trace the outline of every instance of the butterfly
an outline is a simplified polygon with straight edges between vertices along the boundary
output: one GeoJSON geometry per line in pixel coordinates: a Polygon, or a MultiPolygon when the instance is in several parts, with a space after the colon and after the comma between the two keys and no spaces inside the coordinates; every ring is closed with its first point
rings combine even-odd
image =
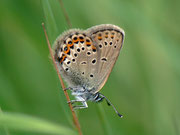
{"type": "Polygon", "coordinates": [[[71,100],[72,104],[79,102],[83,105],[73,105],[74,109],[88,108],[87,101],[99,102],[106,98],[107,103],[112,106],[116,113],[121,117],[123,116],[118,112],[114,106],[103,94],[99,93],[100,89],[104,86],[116,62],[123,44],[124,40],[125,34],[124,30],[117,26],[110,24],[101,24],[103,25],[99,25],[86,29],[88,30],[72,29],[66,31],[55,40],[54,47],[54,57],[59,70],[64,79],[68,85],[67,89],[71,90],[73,96],[75,96],[75,100],[71,100]]]}

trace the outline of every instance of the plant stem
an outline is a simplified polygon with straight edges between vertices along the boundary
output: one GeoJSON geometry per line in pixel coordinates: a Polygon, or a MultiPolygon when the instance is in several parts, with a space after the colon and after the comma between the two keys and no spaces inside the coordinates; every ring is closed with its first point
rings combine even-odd
{"type": "Polygon", "coordinates": [[[72,28],[72,25],[68,15],[64,7],[62,0],[59,0],[62,11],[64,15],[69,28],[72,28]]]}
{"type": "Polygon", "coordinates": [[[70,104],[70,99],[68,94],[66,90],[65,91],[65,86],[63,82],[62,78],[60,74],[54,58],[51,46],[48,38],[47,33],[43,22],[42,25],[44,32],[47,42],[51,57],[53,61],[53,63],[57,72],[61,85],[62,88],[66,97],[67,101],[69,104],[68,104],[72,113],[73,118],[75,126],[77,127],[79,134],[80,135],[82,135],[82,131],[81,131],[79,122],[77,117],[74,111],[71,102],[70,104]]]}

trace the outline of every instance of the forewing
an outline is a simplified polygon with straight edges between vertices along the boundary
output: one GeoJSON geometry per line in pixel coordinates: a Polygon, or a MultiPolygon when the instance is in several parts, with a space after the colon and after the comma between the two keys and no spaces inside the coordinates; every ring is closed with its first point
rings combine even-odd
{"type": "Polygon", "coordinates": [[[108,24],[104,24],[106,25],[101,25],[93,27],[89,29],[88,30],[89,35],[91,38],[95,47],[96,47],[98,52],[97,59],[98,65],[96,70],[97,70],[98,77],[96,79],[97,82],[95,88],[96,86],[94,93],[98,92],[104,85],[106,82],[111,72],[116,61],[118,57],[123,44],[124,38],[125,35],[123,30],[120,28],[114,25],[108,24]]]}

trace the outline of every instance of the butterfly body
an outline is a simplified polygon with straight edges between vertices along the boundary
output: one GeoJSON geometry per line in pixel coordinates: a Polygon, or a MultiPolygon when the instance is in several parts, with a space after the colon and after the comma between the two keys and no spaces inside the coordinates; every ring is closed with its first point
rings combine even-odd
{"type": "Polygon", "coordinates": [[[65,32],[57,38],[54,44],[55,48],[54,49],[54,56],[55,60],[60,72],[67,83],[69,87],[76,99],[74,102],[82,102],[83,105],[78,108],[86,108],[88,100],[97,102],[101,101],[104,97],[98,91],[103,87],[107,80],[117,59],[124,40],[124,35],[125,35],[123,30],[117,26],[110,24],[104,24],[102,25],[98,25],[90,28],[86,30],[73,29],[65,32]]]}

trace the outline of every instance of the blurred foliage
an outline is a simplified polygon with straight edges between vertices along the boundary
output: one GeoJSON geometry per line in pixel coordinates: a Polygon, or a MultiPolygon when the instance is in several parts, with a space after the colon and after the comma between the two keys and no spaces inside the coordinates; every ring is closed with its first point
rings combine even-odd
{"type": "Polygon", "coordinates": [[[35,118],[27,116],[20,114],[4,113],[4,112],[0,114],[0,126],[3,127],[6,134],[10,134],[8,128],[16,130],[27,131],[35,132],[38,133],[53,134],[70,135],[76,135],[76,133],[71,130],[66,128],[62,126],[56,125],[58,124],[53,124],[49,122],[35,118]],[[18,123],[20,124],[17,124],[18,123]]]}
{"type": "MultiPolygon", "coordinates": [[[[116,135],[176,135],[180,134],[180,59],[180,7],[179,9],[180,1],[174,0],[155,0],[149,1],[111,0],[64,0],[64,5],[69,15],[73,28],[80,28],[85,29],[98,24],[111,23],[122,27],[126,33],[124,45],[119,58],[108,81],[101,92],[108,97],[117,108],[124,116],[121,120],[114,112],[111,107],[108,107],[104,101],[102,104],[88,103],[90,108],[78,111],[78,116],[81,124],[82,130],[85,135],[99,134],[116,135]]],[[[0,3],[0,106],[5,115],[0,115],[0,125],[4,125],[5,120],[17,120],[17,127],[21,127],[24,121],[29,121],[28,117],[23,114],[30,115],[35,125],[39,122],[36,118],[52,122],[56,125],[62,125],[74,130],[72,122],[72,117],[68,107],[57,76],[50,58],[49,53],[41,23],[45,21],[51,45],[59,34],[68,29],[66,22],[57,0],[33,0],[29,1],[19,0],[1,0],[0,3]]],[[[7,130],[9,135],[19,135],[24,134],[29,135],[33,135],[32,131],[37,132],[34,130],[15,130],[12,128],[7,130]]],[[[0,135],[6,134],[4,130],[1,126],[0,131],[0,135]]],[[[45,132],[35,133],[40,134],[45,132]]]]}

